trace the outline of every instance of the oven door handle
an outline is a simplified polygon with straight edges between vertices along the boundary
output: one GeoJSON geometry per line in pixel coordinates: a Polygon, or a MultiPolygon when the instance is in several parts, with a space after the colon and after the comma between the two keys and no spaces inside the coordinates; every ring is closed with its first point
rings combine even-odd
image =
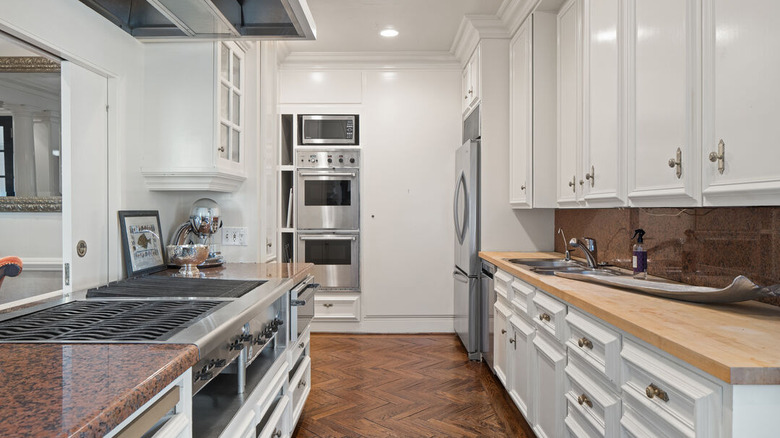
{"type": "Polygon", "coordinates": [[[302,240],[350,240],[354,241],[358,238],[355,236],[336,236],[338,235],[330,236],[323,236],[299,235],[299,239],[302,240]]]}
{"type": "Polygon", "coordinates": [[[299,175],[303,177],[347,177],[356,178],[356,173],[354,172],[300,172],[299,175]]]}

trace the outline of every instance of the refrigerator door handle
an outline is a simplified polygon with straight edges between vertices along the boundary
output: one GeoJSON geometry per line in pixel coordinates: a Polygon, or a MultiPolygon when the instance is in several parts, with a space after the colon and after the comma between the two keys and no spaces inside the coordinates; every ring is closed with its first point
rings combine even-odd
{"type": "Polygon", "coordinates": [[[462,185],[465,200],[464,204],[468,209],[468,194],[465,181],[465,173],[462,171],[456,184],[453,203],[454,224],[457,237],[460,245],[464,243],[468,219],[468,215],[464,213],[464,222],[461,227],[458,212],[458,206],[460,198],[460,188],[462,185]]]}
{"type": "Polygon", "coordinates": [[[454,270],[453,272],[453,276],[456,280],[461,282],[463,283],[467,283],[469,282],[469,278],[464,274],[458,270],[454,270]]]}

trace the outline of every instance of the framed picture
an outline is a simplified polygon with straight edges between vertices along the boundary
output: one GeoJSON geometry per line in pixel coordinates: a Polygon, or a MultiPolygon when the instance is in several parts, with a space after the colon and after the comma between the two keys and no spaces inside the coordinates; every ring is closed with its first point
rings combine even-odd
{"type": "Polygon", "coordinates": [[[159,215],[158,211],[148,210],[150,211],[118,211],[122,238],[125,265],[128,278],[161,271],[167,268],[165,261],[159,215]]]}

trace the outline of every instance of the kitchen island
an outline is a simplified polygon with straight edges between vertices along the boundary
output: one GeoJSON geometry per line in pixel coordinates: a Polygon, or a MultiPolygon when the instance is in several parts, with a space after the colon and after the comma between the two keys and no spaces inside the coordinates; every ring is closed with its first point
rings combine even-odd
{"type": "MultiPolygon", "coordinates": [[[[4,371],[0,380],[0,436],[39,437],[102,437],[119,426],[125,427],[131,416],[165,389],[181,379],[181,375],[189,376],[189,369],[200,360],[197,346],[184,344],[126,343],[78,343],[0,343],[0,365],[4,371]]],[[[259,280],[266,279],[291,279],[296,282],[304,278],[311,269],[311,264],[274,264],[227,264],[222,267],[202,270],[207,278],[259,280]]],[[[189,410],[191,403],[185,399],[182,404],[189,410]]],[[[161,274],[169,274],[177,271],[169,270],[161,274]]],[[[182,390],[181,396],[191,395],[182,390]]]]}

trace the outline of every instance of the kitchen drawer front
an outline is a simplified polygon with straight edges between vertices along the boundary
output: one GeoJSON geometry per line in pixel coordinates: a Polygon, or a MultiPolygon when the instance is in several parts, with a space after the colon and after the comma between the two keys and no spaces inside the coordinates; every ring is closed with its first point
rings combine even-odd
{"type": "Polygon", "coordinates": [[[293,411],[293,424],[297,423],[297,421],[302,411],[305,402],[311,390],[311,361],[308,356],[304,356],[301,363],[297,368],[295,375],[290,380],[289,389],[292,395],[291,400],[293,411]]]}
{"type": "Polygon", "coordinates": [[[692,431],[696,437],[716,438],[720,436],[720,423],[722,399],[722,388],[715,383],[671,361],[630,339],[625,338],[621,355],[623,359],[622,375],[624,399],[628,399],[640,414],[654,414],[677,430],[680,435],[687,435],[692,431]]]}
{"type": "Polygon", "coordinates": [[[540,290],[535,293],[533,300],[534,307],[532,317],[537,326],[541,330],[543,330],[562,343],[566,342],[566,324],[565,319],[567,311],[566,305],[540,290]]]}
{"type": "Polygon", "coordinates": [[[303,355],[309,356],[310,332],[310,327],[306,329],[292,346],[291,350],[291,354],[290,363],[294,365],[298,362],[299,358],[303,355]]]}
{"type": "Polygon", "coordinates": [[[577,411],[570,407],[564,422],[566,427],[566,438],[604,438],[600,431],[592,427],[585,418],[577,411]]]}
{"type": "Polygon", "coordinates": [[[521,280],[515,279],[511,284],[513,294],[512,307],[514,308],[515,312],[529,319],[530,320],[534,308],[533,299],[536,293],[536,289],[529,284],[521,280]]]}
{"type": "Polygon", "coordinates": [[[314,319],[318,321],[360,321],[360,295],[347,293],[333,293],[331,294],[319,294],[315,295],[315,314],[314,319]]]}
{"type": "Polygon", "coordinates": [[[290,406],[290,398],[285,395],[280,398],[276,404],[266,423],[261,427],[257,434],[257,438],[272,438],[285,437],[289,436],[289,432],[286,426],[287,412],[290,406]]]}
{"type": "Polygon", "coordinates": [[[267,416],[272,407],[274,402],[277,398],[277,395],[281,393],[283,387],[286,382],[289,375],[288,366],[286,362],[283,367],[280,367],[259,398],[255,406],[255,411],[258,419],[262,419],[267,416]]]}
{"type": "Polygon", "coordinates": [[[502,298],[508,303],[512,300],[511,291],[511,284],[515,278],[513,276],[499,269],[494,275],[494,288],[497,295],[502,298]]]}
{"type": "Polygon", "coordinates": [[[651,412],[647,412],[646,408],[642,406],[635,406],[632,400],[626,400],[623,404],[623,415],[621,419],[621,438],[695,438],[696,435],[693,430],[675,425],[667,421],[662,417],[651,412]],[[643,414],[638,413],[644,410],[643,414]]]}
{"type": "Polygon", "coordinates": [[[565,318],[568,330],[568,336],[567,345],[570,355],[576,355],[585,361],[595,371],[607,379],[615,385],[614,389],[618,389],[620,382],[620,365],[621,337],[619,333],[606,327],[587,315],[571,307],[565,318]]]}
{"type": "Polygon", "coordinates": [[[570,356],[566,370],[566,386],[567,412],[584,430],[592,432],[585,436],[591,436],[594,431],[596,436],[616,438],[619,436],[621,412],[621,402],[619,397],[608,383],[590,375],[585,361],[577,356],[570,356]]]}

